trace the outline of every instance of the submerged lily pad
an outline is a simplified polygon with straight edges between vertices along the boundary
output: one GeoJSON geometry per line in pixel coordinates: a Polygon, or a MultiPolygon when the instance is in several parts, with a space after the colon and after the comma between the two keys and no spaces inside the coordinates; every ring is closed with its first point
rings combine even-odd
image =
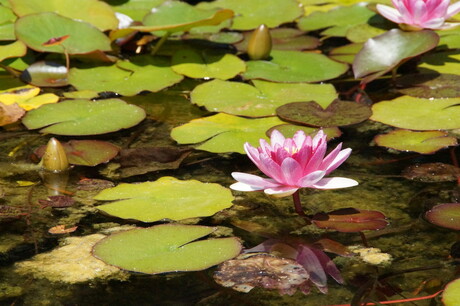
{"type": "Polygon", "coordinates": [[[300,83],[296,84],[276,83],[259,80],[253,80],[254,87],[246,83],[236,82],[226,82],[218,80],[214,80],[197,86],[191,93],[191,98],[192,102],[200,106],[205,106],[208,110],[216,112],[223,112],[236,115],[249,116],[253,117],[274,115],[276,108],[284,104],[292,102],[315,100],[322,106],[327,107],[338,96],[332,84],[308,84],[300,83]]]}
{"type": "Polygon", "coordinates": [[[37,109],[28,112],[21,122],[29,129],[36,129],[41,128],[40,132],[61,135],[92,135],[108,133],[131,127],[137,124],[145,118],[145,112],[140,108],[136,106],[127,104],[123,101],[118,99],[110,99],[94,101],[80,99],[45,105],[37,109]]]}
{"type": "Polygon", "coordinates": [[[105,262],[123,269],[131,271],[152,274],[182,271],[196,271],[203,270],[235,257],[240,253],[242,246],[236,237],[201,240],[194,241],[214,232],[217,228],[202,226],[171,224],[165,224],[147,228],[130,230],[114,234],[102,240],[93,247],[93,255],[105,262]]]}
{"type": "Polygon", "coordinates": [[[15,25],[15,29],[17,38],[25,43],[29,47],[36,51],[75,54],[83,54],[98,50],[103,51],[111,51],[110,40],[102,32],[93,26],[85,22],[75,20],[61,16],[55,13],[46,12],[31,15],[27,15],[18,19],[15,25]],[[60,44],[56,45],[44,44],[50,40],[50,39],[67,36],[69,37],[60,44]]]}
{"type": "Polygon", "coordinates": [[[96,200],[117,200],[114,202],[98,206],[98,209],[113,216],[126,219],[135,219],[144,222],[153,222],[165,219],[178,220],[199,217],[210,216],[224,209],[229,208],[232,204],[233,197],[230,190],[220,185],[211,183],[203,183],[196,180],[188,180],[184,181],[176,179],[172,177],[163,177],[154,182],[147,182],[136,184],[121,184],[115,187],[104,190],[93,198],[96,200]]]}
{"type": "Polygon", "coordinates": [[[447,228],[455,230],[460,230],[460,203],[449,203],[437,205],[425,213],[425,216],[428,221],[436,225],[447,228]]]}
{"type": "Polygon", "coordinates": [[[447,164],[436,162],[438,163],[429,163],[412,165],[404,169],[401,175],[407,179],[424,182],[437,182],[456,181],[460,175],[460,168],[447,164]]]}
{"type": "Polygon", "coordinates": [[[265,136],[265,132],[272,127],[278,125],[285,123],[276,117],[272,117],[256,119],[249,119],[220,113],[215,115],[203,118],[195,119],[181,126],[173,128],[171,133],[171,137],[180,144],[204,143],[198,145],[196,149],[217,153],[234,152],[245,154],[243,146],[246,141],[253,145],[258,146],[259,138],[269,139],[265,136]]]}
{"type": "Polygon", "coordinates": [[[416,97],[428,99],[433,98],[441,99],[442,98],[455,98],[460,97],[460,75],[448,74],[437,74],[432,73],[428,74],[409,74],[397,79],[397,85],[406,87],[398,90],[398,91],[404,94],[416,97]]]}
{"type": "Polygon", "coordinates": [[[364,210],[360,210],[352,208],[345,208],[326,213],[320,213],[313,216],[312,221],[314,224],[320,228],[336,230],[340,232],[359,232],[365,230],[376,230],[385,228],[389,224],[384,214],[378,211],[364,210]]]}
{"type": "Polygon", "coordinates": [[[460,98],[444,99],[423,99],[407,96],[403,96],[392,100],[379,102],[372,106],[372,110],[373,114],[370,119],[376,121],[393,126],[405,129],[422,130],[453,129],[460,128],[460,120],[454,120],[460,117],[460,98]]]}
{"type": "Polygon", "coordinates": [[[325,108],[315,102],[297,102],[286,104],[277,108],[276,112],[279,117],[284,120],[300,124],[304,124],[312,126],[325,127],[344,126],[359,123],[369,118],[372,113],[368,106],[353,102],[336,100],[325,108]]]}
{"type": "Polygon", "coordinates": [[[40,61],[34,63],[27,68],[21,75],[21,79],[26,82],[33,85],[37,86],[48,87],[57,87],[64,86],[68,85],[67,75],[68,71],[65,65],[60,64],[55,62],[47,61],[40,61]]]}
{"type": "Polygon", "coordinates": [[[279,82],[315,82],[327,80],[335,78],[345,73],[348,69],[348,65],[331,60],[325,55],[315,53],[292,51],[285,51],[273,50],[270,54],[272,60],[247,61],[247,71],[242,75],[247,79],[261,79],[279,82]]]}
{"type": "Polygon", "coordinates": [[[423,154],[431,154],[445,147],[457,145],[457,139],[454,137],[450,137],[447,132],[441,131],[422,131],[422,132],[407,130],[396,130],[387,134],[381,135],[377,135],[374,139],[377,145],[386,147],[402,151],[411,151],[423,154]]]}
{"type": "Polygon", "coordinates": [[[353,67],[355,78],[363,78],[362,82],[367,83],[386,73],[394,68],[402,62],[406,60],[426,52],[436,47],[439,41],[439,37],[434,31],[426,30],[411,32],[405,32],[398,29],[393,29],[385,33],[374,38],[369,39],[364,45],[361,51],[356,55],[353,67]]]}

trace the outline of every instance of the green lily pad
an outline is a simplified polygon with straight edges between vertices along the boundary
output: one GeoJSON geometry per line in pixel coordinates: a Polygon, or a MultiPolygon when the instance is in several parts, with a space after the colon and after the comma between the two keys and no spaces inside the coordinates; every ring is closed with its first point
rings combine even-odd
{"type": "Polygon", "coordinates": [[[259,139],[264,138],[268,140],[264,133],[271,127],[285,123],[276,117],[272,117],[256,119],[249,119],[220,113],[215,115],[203,118],[193,120],[181,126],[173,128],[171,133],[171,137],[180,144],[190,144],[204,142],[196,147],[196,149],[217,153],[234,152],[245,154],[243,146],[248,141],[251,145],[258,146],[259,139]]]}
{"type": "Polygon", "coordinates": [[[249,116],[254,117],[275,115],[277,107],[291,102],[315,100],[322,106],[327,107],[333,100],[337,98],[337,94],[334,88],[331,84],[312,84],[298,83],[294,84],[280,83],[276,83],[258,80],[253,81],[254,86],[244,83],[215,80],[197,86],[191,93],[191,101],[200,106],[204,106],[209,110],[215,112],[223,112],[236,115],[249,116]]]}
{"type": "Polygon", "coordinates": [[[92,25],[85,22],[75,20],[61,16],[55,13],[46,12],[36,14],[23,16],[16,21],[15,28],[17,38],[23,42],[32,49],[42,52],[49,52],[75,54],[83,54],[98,50],[103,51],[111,51],[110,41],[106,35],[92,25]],[[51,39],[68,36],[60,45],[43,45],[51,39]]]}
{"type": "Polygon", "coordinates": [[[273,58],[269,61],[265,60],[251,61],[247,61],[247,71],[242,75],[247,79],[263,79],[278,82],[315,82],[327,80],[335,78],[345,73],[348,69],[348,65],[331,60],[325,55],[314,53],[291,51],[285,51],[273,50],[270,55],[273,58]]]}
{"type": "Polygon", "coordinates": [[[421,62],[418,67],[419,67],[420,72],[424,73],[427,72],[431,73],[436,72],[442,74],[450,74],[459,75],[460,63],[460,52],[457,50],[449,50],[451,51],[438,52],[430,54],[423,56],[421,62]]]}
{"type": "Polygon", "coordinates": [[[449,282],[444,289],[444,291],[442,295],[442,301],[444,306],[456,306],[460,304],[460,279],[456,279],[456,280],[449,282]]]}
{"type": "Polygon", "coordinates": [[[154,182],[146,182],[134,184],[127,184],[123,183],[115,187],[104,190],[94,197],[95,200],[105,201],[116,200],[115,202],[98,206],[98,209],[108,214],[121,218],[139,220],[143,222],[153,222],[165,219],[180,220],[190,218],[210,216],[220,211],[231,207],[234,199],[230,190],[218,184],[210,183],[203,183],[196,180],[179,180],[172,177],[163,177],[154,182]]]}
{"type": "Polygon", "coordinates": [[[329,28],[320,34],[327,36],[339,36],[343,37],[346,36],[348,30],[354,26],[360,24],[366,24],[370,18],[376,14],[365,6],[361,5],[356,5],[354,6],[346,6],[335,8],[326,12],[315,12],[307,16],[301,18],[298,22],[298,26],[301,30],[308,31],[312,31],[327,28],[329,28]]]}
{"type": "MultiPolygon", "coordinates": [[[[383,27],[380,25],[373,25],[369,24],[365,23],[367,24],[359,24],[352,27],[347,30],[346,34],[346,38],[352,42],[355,43],[363,43],[367,41],[369,39],[382,34],[391,29],[391,27],[385,28],[387,27],[383,27]]],[[[383,17],[380,18],[383,19],[383,17]]]]}
{"type": "Polygon", "coordinates": [[[327,213],[319,213],[313,216],[312,221],[317,227],[325,229],[333,229],[340,232],[360,232],[364,230],[377,230],[385,228],[389,224],[384,214],[378,211],[364,210],[360,210],[352,208],[343,208],[327,213]]]}
{"type": "Polygon", "coordinates": [[[430,222],[436,225],[447,228],[455,230],[460,230],[460,203],[449,203],[445,204],[440,204],[435,206],[431,209],[425,213],[425,218],[430,222]]]}
{"type": "Polygon", "coordinates": [[[150,13],[151,9],[160,5],[167,0],[132,0],[128,1],[110,0],[106,0],[103,2],[107,2],[112,7],[114,11],[124,14],[130,17],[136,21],[142,21],[142,20],[146,14],[150,13]]]}
{"type": "Polygon", "coordinates": [[[379,102],[372,106],[372,110],[373,114],[370,119],[376,121],[403,129],[422,130],[455,129],[460,128],[460,120],[454,119],[460,117],[460,98],[444,99],[424,99],[407,96],[403,96],[392,100],[379,102]]]}
{"type": "Polygon", "coordinates": [[[27,48],[25,44],[20,41],[16,41],[7,45],[0,45],[0,61],[2,61],[5,59],[15,57],[19,57],[24,56],[27,52],[27,48]]]}
{"type": "Polygon", "coordinates": [[[448,74],[434,74],[411,74],[405,75],[396,80],[398,87],[406,87],[397,90],[401,93],[415,97],[428,99],[433,98],[441,99],[442,98],[455,98],[460,97],[460,75],[448,74]]]}
{"type": "Polygon", "coordinates": [[[17,17],[10,8],[0,5],[0,39],[1,41],[6,40],[15,40],[16,38],[14,31],[14,23],[17,18],[17,17]]]}
{"type": "Polygon", "coordinates": [[[330,51],[329,56],[330,58],[343,63],[352,64],[354,60],[357,53],[362,49],[363,45],[362,43],[352,43],[354,44],[350,44],[335,48],[330,51]]]}
{"type": "Polygon", "coordinates": [[[123,101],[119,99],[110,99],[94,101],[80,99],[82,100],[65,101],[60,103],[44,105],[37,109],[31,111],[23,118],[22,123],[29,129],[43,128],[39,132],[60,135],[92,135],[108,133],[131,127],[137,124],[145,118],[145,112],[140,108],[136,106],[127,104],[123,101]]]}
{"type": "Polygon", "coordinates": [[[276,27],[284,23],[292,22],[302,15],[303,11],[298,2],[293,0],[253,0],[249,1],[245,0],[218,0],[211,2],[202,2],[196,7],[209,9],[210,8],[224,8],[229,9],[235,12],[235,16],[233,20],[232,29],[239,30],[251,30],[257,28],[259,25],[264,24],[271,28],[276,27]]]}
{"type": "Polygon", "coordinates": [[[325,127],[344,126],[359,123],[369,118],[372,113],[368,106],[353,102],[336,100],[325,109],[315,102],[297,102],[286,104],[277,108],[276,112],[279,117],[284,120],[300,124],[304,124],[312,126],[325,127]]]}
{"type": "Polygon", "coordinates": [[[184,77],[177,74],[171,69],[168,59],[160,57],[155,57],[144,55],[131,58],[131,61],[118,61],[115,65],[107,66],[100,66],[88,68],[71,68],[69,74],[69,82],[79,90],[91,90],[100,92],[107,91],[117,92],[122,95],[131,96],[146,90],[156,92],[180,82],[184,77]]]}
{"type": "Polygon", "coordinates": [[[16,15],[20,17],[32,14],[46,12],[53,12],[65,17],[66,17],[76,20],[81,20],[89,23],[95,26],[102,31],[118,28],[118,21],[112,8],[106,2],[95,0],[81,0],[77,1],[69,0],[49,0],[45,1],[39,0],[10,0],[11,6],[16,15]]]}
{"type": "Polygon", "coordinates": [[[56,87],[65,86],[69,84],[67,79],[67,75],[68,71],[65,65],[62,65],[58,63],[49,61],[40,61],[32,64],[21,74],[21,78],[23,81],[36,86],[43,87],[56,87]]]}
{"type": "Polygon", "coordinates": [[[423,154],[431,154],[448,146],[453,146],[457,145],[457,139],[454,137],[450,137],[447,132],[441,131],[426,131],[420,132],[408,130],[396,130],[387,134],[381,135],[377,135],[374,139],[377,145],[386,147],[402,151],[411,151],[423,154]]]}
{"type": "MultiPolygon", "coordinates": [[[[288,124],[284,124],[275,126],[268,130],[266,134],[269,138],[272,132],[272,131],[276,129],[287,138],[292,138],[296,132],[300,130],[304,131],[306,135],[311,135],[309,136],[314,137],[320,129],[318,128],[288,124]]],[[[328,128],[320,128],[327,136],[328,141],[334,138],[340,137],[343,133],[336,127],[332,127],[328,128]]]]}
{"type": "Polygon", "coordinates": [[[439,41],[439,37],[434,31],[426,30],[411,32],[405,32],[398,29],[392,29],[386,33],[370,39],[365,43],[361,51],[356,55],[353,67],[355,78],[363,78],[362,83],[367,83],[390,71],[404,61],[411,58],[426,52],[436,47],[439,41]]]}
{"type": "Polygon", "coordinates": [[[216,228],[203,226],[172,224],[165,224],[148,228],[136,229],[117,233],[103,239],[93,247],[93,255],[106,263],[131,271],[152,274],[182,271],[196,271],[203,270],[235,257],[240,253],[242,246],[238,239],[234,237],[202,240],[201,238],[214,232],[216,228]]]}
{"type": "Polygon", "coordinates": [[[178,51],[173,55],[171,68],[177,73],[193,78],[203,78],[207,79],[218,78],[216,79],[226,80],[234,77],[245,70],[246,68],[245,62],[233,54],[226,53],[219,51],[214,51],[210,49],[199,50],[187,49],[183,49],[178,51]]]}

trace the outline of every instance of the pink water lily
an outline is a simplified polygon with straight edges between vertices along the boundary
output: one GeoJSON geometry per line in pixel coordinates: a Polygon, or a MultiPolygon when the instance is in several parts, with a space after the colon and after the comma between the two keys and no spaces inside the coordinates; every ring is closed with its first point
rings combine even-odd
{"type": "Polygon", "coordinates": [[[460,12],[460,1],[450,5],[450,0],[391,0],[395,8],[380,4],[377,5],[378,12],[386,18],[396,23],[400,24],[401,28],[405,30],[437,29],[448,29],[460,25],[459,23],[450,23],[445,21],[460,12]]]}
{"type": "Polygon", "coordinates": [[[339,177],[324,178],[344,162],[349,156],[352,150],[348,148],[341,151],[341,143],[325,157],[327,146],[326,136],[321,129],[313,139],[302,131],[297,131],[292,138],[285,138],[279,131],[274,130],[271,135],[271,146],[264,139],[260,139],[260,147],[254,148],[248,142],[243,146],[248,156],[261,171],[271,178],[265,178],[255,175],[233,171],[232,175],[238,182],[230,186],[231,189],[241,191],[252,191],[261,190],[270,195],[281,197],[292,195],[300,188],[333,189],[351,187],[359,184],[355,180],[339,177]]]}

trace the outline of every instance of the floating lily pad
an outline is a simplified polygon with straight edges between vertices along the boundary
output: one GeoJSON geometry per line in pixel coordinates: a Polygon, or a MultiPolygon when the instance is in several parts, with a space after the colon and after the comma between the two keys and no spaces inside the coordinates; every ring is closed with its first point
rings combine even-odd
{"type": "Polygon", "coordinates": [[[447,228],[455,230],[460,230],[460,203],[449,203],[447,204],[443,204],[437,205],[425,213],[425,216],[428,221],[436,225],[447,228]]]}
{"type": "Polygon", "coordinates": [[[0,5],[0,40],[15,40],[16,38],[14,31],[14,23],[17,18],[17,17],[10,8],[7,7],[3,5],[0,5]]]}
{"type": "Polygon", "coordinates": [[[431,154],[445,147],[457,145],[457,139],[454,137],[448,136],[448,133],[443,131],[426,131],[420,132],[408,130],[396,130],[387,134],[381,135],[377,135],[374,139],[377,145],[386,147],[402,151],[411,151],[423,154],[431,154]]]}
{"type": "MultiPolygon", "coordinates": [[[[66,153],[69,164],[88,166],[95,166],[99,164],[107,162],[116,156],[119,152],[120,148],[108,142],[95,140],[73,140],[61,143],[66,153]]],[[[45,152],[46,146],[41,146],[33,153],[39,158],[41,158],[45,152]]]]}
{"type": "MultiPolygon", "coordinates": [[[[296,132],[300,130],[304,131],[306,135],[310,135],[312,138],[316,135],[319,130],[318,128],[303,126],[294,125],[288,124],[284,124],[275,126],[267,131],[266,134],[269,138],[273,130],[277,130],[283,134],[287,138],[292,138],[296,132]]],[[[343,134],[337,127],[331,127],[329,128],[322,128],[323,132],[327,135],[327,140],[339,137],[343,134]]]]}
{"type": "Polygon", "coordinates": [[[25,113],[25,110],[17,105],[17,104],[6,105],[2,103],[0,103],[0,126],[2,126],[17,122],[25,113]]]}
{"type": "Polygon", "coordinates": [[[383,17],[379,15],[374,15],[369,19],[367,23],[357,24],[349,28],[346,32],[346,38],[354,43],[363,43],[369,39],[382,34],[391,29],[394,28],[394,24],[383,17]]]}
{"type": "Polygon", "coordinates": [[[372,106],[372,110],[373,114],[370,119],[376,121],[393,126],[405,129],[420,130],[455,129],[460,128],[460,120],[454,120],[460,117],[460,107],[458,106],[460,102],[460,98],[444,99],[424,99],[407,96],[403,96],[392,100],[379,102],[372,106]]]}
{"type": "Polygon", "coordinates": [[[442,301],[444,306],[456,306],[460,304],[460,279],[457,279],[447,284],[442,295],[442,301]]]}
{"type": "Polygon", "coordinates": [[[127,15],[136,21],[141,21],[146,14],[150,13],[151,9],[160,5],[167,0],[132,0],[128,1],[110,0],[106,0],[107,3],[110,4],[115,11],[127,15]]]}
{"type": "Polygon", "coordinates": [[[50,0],[46,1],[38,0],[10,0],[11,6],[16,15],[21,17],[27,15],[45,12],[54,12],[62,16],[77,20],[81,20],[90,23],[103,31],[117,28],[118,24],[118,20],[115,16],[113,9],[105,2],[96,0],[81,0],[77,1],[69,0],[50,0]]]}
{"type": "Polygon", "coordinates": [[[173,128],[171,133],[171,137],[180,144],[185,144],[202,143],[194,148],[216,153],[235,152],[245,154],[243,146],[247,141],[254,146],[258,146],[259,138],[269,139],[265,136],[265,132],[272,127],[278,125],[285,123],[276,117],[272,117],[256,119],[249,119],[220,113],[215,115],[203,118],[193,120],[181,126],[173,128]]]}
{"type": "Polygon", "coordinates": [[[194,241],[210,234],[216,230],[216,228],[201,226],[173,224],[165,224],[147,228],[130,230],[115,234],[103,239],[94,246],[93,255],[105,262],[123,269],[131,271],[152,274],[182,271],[196,271],[203,270],[235,257],[240,253],[242,246],[236,237],[194,241]]]}
{"type": "Polygon", "coordinates": [[[2,61],[5,59],[15,57],[20,57],[25,55],[27,51],[27,48],[25,44],[20,41],[16,41],[12,43],[7,45],[0,45],[0,61],[2,61]]]}
{"type": "Polygon", "coordinates": [[[331,60],[326,56],[321,54],[304,52],[290,51],[283,51],[273,50],[270,55],[272,60],[247,61],[247,71],[242,75],[247,79],[261,79],[279,82],[317,82],[335,78],[345,73],[348,69],[348,65],[331,60]]]}
{"type": "Polygon", "coordinates": [[[460,168],[451,165],[437,162],[439,163],[429,163],[412,165],[404,169],[401,175],[407,179],[424,182],[437,182],[456,181],[460,175],[460,168]]]}
{"type": "Polygon", "coordinates": [[[406,60],[426,52],[436,47],[439,41],[439,37],[434,31],[426,30],[411,32],[405,32],[398,29],[393,29],[385,33],[370,39],[365,43],[361,51],[356,55],[353,67],[355,78],[363,78],[362,82],[367,83],[386,73],[394,68],[402,62],[406,60]]]}
{"type": "Polygon", "coordinates": [[[159,57],[154,57],[145,55],[143,56],[134,57],[129,61],[119,61],[116,65],[106,66],[100,66],[88,68],[74,68],[70,69],[69,78],[69,82],[79,90],[91,90],[101,92],[110,91],[129,96],[135,95],[142,91],[146,90],[156,92],[173,85],[181,81],[183,77],[172,70],[167,59],[159,57]]]}
{"type": "Polygon", "coordinates": [[[36,86],[47,87],[57,87],[64,86],[68,85],[67,75],[68,71],[65,65],[60,64],[55,62],[47,61],[40,61],[32,64],[21,74],[21,78],[23,81],[36,86]]]}
{"type": "Polygon", "coordinates": [[[201,50],[183,49],[174,53],[172,60],[172,69],[177,73],[193,78],[198,78],[211,79],[215,78],[223,80],[229,79],[234,77],[245,70],[246,66],[243,60],[232,54],[215,51],[208,49],[201,50]]]}
{"type": "Polygon", "coordinates": [[[349,44],[344,46],[338,47],[334,49],[329,53],[329,57],[337,61],[345,63],[352,64],[354,60],[357,53],[362,49],[363,45],[362,43],[355,43],[353,44],[349,44]]]}
{"type": "Polygon", "coordinates": [[[320,228],[336,230],[340,232],[359,232],[365,230],[376,230],[385,228],[388,224],[385,216],[382,212],[367,210],[360,210],[352,208],[345,208],[326,213],[320,213],[313,216],[312,221],[314,224],[320,228]]]}
{"type": "Polygon", "coordinates": [[[346,6],[340,7],[324,12],[316,12],[301,18],[298,23],[298,27],[302,30],[307,31],[312,31],[327,28],[329,28],[322,32],[321,35],[332,36],[345,36],[348,30],[354,26],[354,25],[367,23],[370,18],[376,14],[370,10],[366,6],[360,5],[356,5],[354,6],[346,6]]]}
{"type": "Polygon", "coordinates": [[[203,183],[196,180],[188,180],[184,181],[176,179],[172,177],[163,177],[154,182],[146,182],[135,184],[121,184],[115,187],[104,190],[94,197],[94,199],[103,201],[116,200],[115,202],[98,206],[98,209],[113,216],[126,219],[135,219],[144,222],[153,222],[165,219],[180,220],[191,218],[209,216],[232,206],[233,197],[231,191],[218,184],[210,183],[203,183]]]}
{"type": "Polygon", "coordinates": [[[302,83],[296,84],[276,83],[258,80],[253,81],[254,86],[245,83],[237,82],[226,82],[218,80],[214,80],[197,86],[191,93],[191,98],[192,102],[200,106],[204,106],[209,110],[215,112],[223,112],[236,115],[249,116],[253,117],[274,115],[276,108],[284,104],[292,102],[315,100],[322,106],[327,107],[338,96],[332,84],[308,84],[302,83]]]}
{"type": "Polygon", "coordinates": [[[405,75],[397,79],[397,84],[406,88],[399,89],[398,91],[404,94],[416,97],[428,99],[431,98],[455,98],[460,97],[460,75],[448,74],[440,74],[431,73],[429,74],[413,74],[405,75]]]}
{"type": "Polygon", "coordinates": [[[297,102],[286,104],[277,108],[276,112],[281,119],[295,123],[321,127],[325,127],[344,126],[359,123],[369,118],[372,113],[368,106],[353,102],[336,100],[326,108],[320,107],[322,106],[315,102],[297,102]]]}
{"type": "Polygon", "coordinates": [[[451,51],[437,52],[432,54],[428,54],[423,56],[421,62],[418,67],[421,72],[425,72],[426,71],[430,73],[436,72],[442,74],[450,74],[459,75],[460,63],[460,52],[457,50],[449,50],[451,51]]]}
{"type": "Polygon", "coordinates": [[[37,51],[44,52],[49,52],[75,54],[80,54],[89,53],[96,50],[107,51],[111,51],[110,40],[102,32],[93,26],[85,22],[75,20],[61,16],[55,13],[46,12],[25,16],[20,18],[16,21],[15,28],[17,38],[23,42],[29,47],[37,51]],[[69,37],[59,45],[43,45],[51,39],[67,36],[69,37]]]}
{"type": "Polygon", "coordinates": [[[40,132],[61,135],[92,135],[108,133],[131,127],[137,124],[145,118],[145,112],[140,108],[136,106],[127,104],[123,101],[118,99],[110,99],[94,101],[86,100],[76,100],[66,101],[59,103],[45,105],[37,109],[28,112],[21,122],[29,129],[36,129],[41,128],[40,132]]]}
{"type": "Polygon", "coordinates": [[[235,16],[233,20],[232,29],[241,30],[249,30],[257,28],[259,25],[264,24],[271,28],[277,27],[281,24],[291,22],[300,17],[302,13],[302,9],[297,1],[291,0],[254,0],[250,1],[244,0],[218,0],[211,2],[202,2],[197,6],[200,8],[224,8],[229,9],[235,12],[235,16]]]}
{"type": "Polygon", "coordinates": [[[40,107],[41,105],[58,102],[59,97],[54,94],[49,93],[38,95],[41,90],[37,87],[28,85],[28,86],[17,87],[8,89],[0,92],[0,102],[6,105],[16,104],[20,107],[27,111],[40,107]]]}

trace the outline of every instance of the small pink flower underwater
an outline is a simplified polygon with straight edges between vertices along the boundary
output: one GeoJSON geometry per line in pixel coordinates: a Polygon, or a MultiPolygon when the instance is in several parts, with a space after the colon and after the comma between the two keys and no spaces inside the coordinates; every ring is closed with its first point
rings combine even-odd
{"type": "Polygon", "coordinates": [[[260,147],[254,148],[248,142],[243,146],[248,156],[259,169],[270,178],[264,178],[254,175],[234,171],[232,175],[238,182],[230,186],[231,189],[239,191],[252,191],[261,190],[270,195],[281,197],[292,195],[300,188],[333,189],[351,187],[359,184],[355,180],[340,177],[324,178],[344,162],[352,152],[349,148],[341,150],[341,143],[325,157],[327,146],[326,136],[321,129],[313,139],[302,131],[297,131],[292,138],[285,138],[279,131],[274,130],[271,135],[271,146],[264,139],[260,139],[260,147]]]}
{"type": "Polygon", "coordinates": [[[450,5],[450,0],[392,0],[394,8],[380,4],[377,5],[378,12],[386,18],[396,23],[400,24],[401,28],[405,30],[438,29],[448,29],[460,25],[460,23],[450,23],[445,21],[460,12],[460,1],[450,5]]]}

